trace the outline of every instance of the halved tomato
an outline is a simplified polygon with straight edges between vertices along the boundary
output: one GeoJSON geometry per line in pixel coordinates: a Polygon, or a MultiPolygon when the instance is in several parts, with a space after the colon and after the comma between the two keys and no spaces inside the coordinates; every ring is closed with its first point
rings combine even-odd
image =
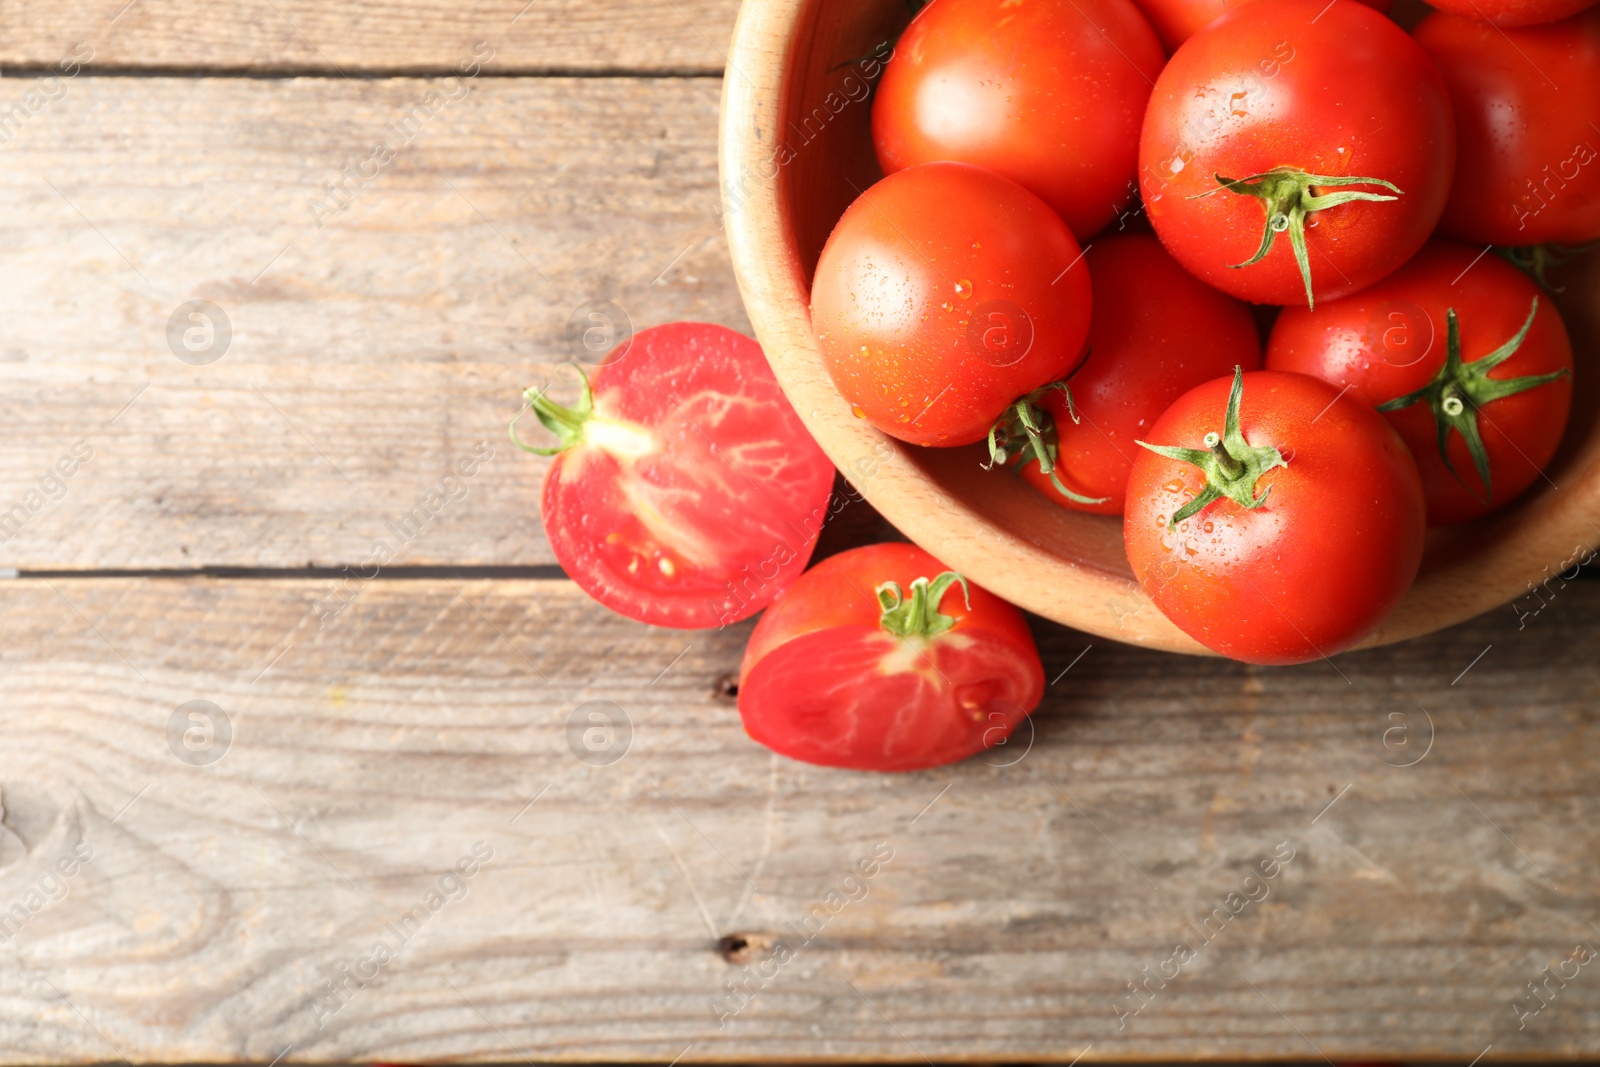
{"type": "Polygon", "coordinates": [[[545,479],[541,509],[546,533],[558,561],[586,593],[621,614],[649,624],[688,629],[723,626],[756,613],[802,574],[827,513],[834,471],[783,395],[758,343],[718,324],[679,323],[642,330],[603,363],[572,405],[558,405],[541,390],[529,390],[526,397],[536,417],[558,437],[553,448],[531,448],[518,440],[513,423],[512,439],[527,450],[556,457],[545,479]]]}
{"type": "Polygon", "coordinates": [[[958,576],[914,544],[888,543],[858,548],[827,559],[808,572],[767,610],[753,632],[740,670],[739,709],[749,736],[785,756],[820,765],[884,771],[910,771],[958,761],[1001,742],[1041,701],[1044,685],[1042,665],[1026,622],[1018,609],[958,576]]]}

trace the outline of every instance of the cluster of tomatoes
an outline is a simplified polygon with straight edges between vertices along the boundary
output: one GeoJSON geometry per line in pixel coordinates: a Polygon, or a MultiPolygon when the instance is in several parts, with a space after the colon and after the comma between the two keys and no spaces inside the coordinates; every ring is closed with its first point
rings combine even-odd
{"type": "MultiPolygon", "coordinates": [[[[904,442],[931,447],[985,446],[994,477],[1021,476],[1061,506],[1123,518],[1128,557],[1139,580],[1169,618],[1214,650],[1252,662],[1293,663],[1348,647],[1379,624],[1415,577],[1427,524],[1459,523],[1501,506],[1533,483],[1560,443],[1571,400],[1571,345],[1550,300],[1509,258],[1538,269],[1560,250],[1600,236],[1600,9],[1577,13],[1586,0],[1442,0],[1471,10],[1429,15],[1410,33],[1356,0],[1254,0],[1225,12],[1215,0],[932,0],[905,30],[875,92],[872,131],[885,176],[844,214],[823,252],[813,286],[813,321],[830,373],[857,415],[904,442]],[[1282,305],[1263,346],[1260,307],[1282,305]]],[[[765,611],[745,647],[737,701],[748,734],[779,752],[815,764],[901,772],[959,760],[1002,741],[1043,697],[1043,666],[1023,615],[911,544],[866,545],[807,568],[821,528],[837,510],[833,468],[794,413],[755,342],[720,326],[682,322],[641,331],[556,400],[548,386],[525,394],[553,455],[541,506],[549,543],[570,577],[604,605],[648,624],[687,629],[722,627],[765,611]]]]}
{"type": "Polygon", "coordinates": [[[1591,0],[1442,0],[1408,32],[1375,6],[1344,0],[1121,0],[931,0],[902,34],[875,93],[871,132],[884,177],[845,211],[822,252],[812,290],[812,323],[829,372],[856,415],[904,442],[940,448],[987,444],[990,465],[1009,467],[1062,507],[1120,516],[1133,574],[1166,616],[1208,648],[1253,663],[1297,663],[1347,649],[1377,628],[1416,578],[1427,526],[1460,523],[1505,505],[1537,480],[1559,446],[1571,407],[1573,358],[1565,327],[1541,284],[1544,264],[1600,234],[1600,11],[1591,0]]]}

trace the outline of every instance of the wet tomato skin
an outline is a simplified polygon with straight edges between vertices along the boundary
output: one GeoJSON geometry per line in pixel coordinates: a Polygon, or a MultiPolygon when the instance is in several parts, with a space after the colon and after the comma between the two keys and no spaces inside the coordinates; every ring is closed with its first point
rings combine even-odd
{"type": "Polygon", "coordinates": [[[1430,0],[1430,6],[1454,15],[1481,21],[1485,20],[1497,27],[1508,28],[1524,27],[1564,19],[1593,6],[1596,0],[1430,0]]]}
{"type": "Polygon", "coordinates": [[[1008,405],[1038,386],[1064,377],[1080,360],[1089,325],[1092,292],[1079,247],[1066,225],[1042,200],[1006,177],[963,163],[929,163],[895,172],[867,190],[842,216],[821,254],[811,294],[812,325],[832,380],[855,413],[889,435],[916,445],[954,446],[980,441],[1008,405]]]}
{"type": "Polygon", "coordinates": [[[903,639],[882,629],[875,588],[891,580],[907,591],[916,578],[934,579],[948,568],[914,544],[887,543],[860,547],[829,558],[811,569],[765,612],[751,635],[740,670],[739,709],[748,735],[782,755],[820,765],[878,771],[911,771],[958,761],[1000,743],[1040,702],[1044,687],[1043,669],[1025,620],[1018,609],[973,584],[969,609],[957,584],[945,592],[938,610],[956,620],[952,629],[927,639],[903,639]]]}
{"type": "MultiPolygon", "coordinates": [[[[1269,370],[1244,374],[1240,429],[1251,446],[1277,447],[1288,463],[1261,476],[1255,492],[1270,490],[1266,503],[1253,511],[1223,497],[1169,531],[1168,519],[1206,486],[1200,468],[1141,449],[1130,476],[1123,539],[1135,577],[1163,614],[1196,640],[1221,655],[1258,664],[1292,664],[1328,656],[1353,646],[1380,624],[1411,585],[1420,563],[1425,531],[1425,506],[1420,476],[1402,440],[1376,412],[1315,377],[1269,370]]],[[[1195,388],[1166,411],[1145,439],[1156,444],[1201,448],[1207,432],[1220,432],[1232,379],[1223,377],[1195,388]]]]}
{"type": "Polygon", "coordinates": [[[678,323],[642,330],[591,375],[595,418],[586,424],[587,440],[555,456],[545,477],[541,510],[545,531],[559,564],[591,597],[620,614],[654,625],[686,629],[719,627],[756,613],[802,574],[826,515],[835,471],[781,392],[758,343],[723,326],[699,323],[678,323]]]}
{"type": "Polygon", "coordinates": [[[1305,288],[1287,233],[1280,234],[1263,260],[1240,268],[1261,246],[1268,216],[1260,199],[1221,187],[1215,176],[1239,180],[1288,166],[1313,175],[1378,178],[1403,191],[1394,201],[1345,203],[1310,213],[1305,227],[1309,265],[1317,300],[1332,299],[1370,284],[1407,261],[1431,234],[1446,203],[1455,161],[1454,123],[1443,81],[1423,51],[1388,18],[1357,2],[1326,5],[1326,0],[1264,0],[1237,7],[1189,38],[1164,68],[1153,92],[1140,137],[1141,194],[1154,229],[1173,256],[1200,279],[1238,298],[1258,303],[1297,305],[1307,302],[1305,288]]]}
{"type": "Polygon", "coordinates": [[[1459,148],[1454,183],[1441,224],[1442,232],[1469,242],[1522,246],[1553,242],[1577,246],[1600,237],[1600,89],[1600,6],[1559,22],[1501,30],[1475,18],[1442,13],[1430,14],[1412,32],[1442,75],[1455,111],[1459,148]]]}
{"type": "Polygon", "coordinates": [[[1130,0],[936,0],[923,9],[901,36],[873,99],[873,135],[878,157],[886,174],[920,163],[950,160],[984,166],[1016,181],[1046,200],[1080,240],[1098,232],[1133,198],[1138,132],[1150,89],[1163,64],[1162,48],[1148,22],[1130,0]]]}
{"type": "MultiPolygon", "coordinates": [[[[1169,55],[1191,36],[1224,14],[1241,5],[1237,0],[1135,0],[1136,4],[1151,22],[1169,55]]],[[[1358,0],[1377,11],[1388,12],[1390,0],[1358,0]]]]}
{"type": "Polygon", "coordinates": [[[1152,235],[1132,234],[1098,238],[1084,258],[1090,269],[1095,315],[1089,331],[1088,356],[1069,381],[1080,422],[1073,422],[1064,396],[1057,390],[1046,395],[1041,404],[1052,417],[1058,437],[1057,479],[1081,497],[1106,498],[1103,504],[1078,503],[1061,494],[1035,461],[1023,461],[1018,468],[1023,478],[1058,504],[1091,513],[1120,515],[1123,511],[1128,473],[1141,448],[1136,444],[1172,402],[1198,384],[1232,373],[1234,366],[1257,371],[1262,361],[1259,335],[1249,307],[1199,282],[1172,259],[1152,235]]]}
{"type": "Polygon", "coordinates": [[[1485,404],[1477,424],[1490,460],[1492,493],[1487,501],[1464,439],[1452,431],[1447,446],[1459,480],[1440,458],[1435,417],[1425,402],[1383,414],[1406,442],[1423,476],[1430,524],[1441,525],[1477,518],[1512,500],[1535,482],[1560,445],[1571,409],[1573,357],[1569,336],[1552,301],[1521,271],[1482,249],[1447,241],[1432,241],[1407,265],[1371,288],[1314,309],[1286,308],[1278,318],[1268,343],[1267,368],[1314,375],[1348,391],[1348,395],[1373,408],[1426,386],[1446,361],[1447,309],[1457,310],[1463,360],[1470,363],[1487,355],[1518,334],[1537,298],[1539,302],[1530,330],[1517,352],[1489,373],[1501,380],[1565,370],[1569,376],[1485,404]]]}

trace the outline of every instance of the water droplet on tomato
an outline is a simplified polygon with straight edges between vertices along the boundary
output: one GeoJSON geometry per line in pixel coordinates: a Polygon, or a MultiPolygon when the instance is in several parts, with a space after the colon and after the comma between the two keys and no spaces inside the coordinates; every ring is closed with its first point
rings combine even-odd
{"type": "Polygon", "coordinates": [[[858,405],[852,405],[851,408],[852,413],[857,419],[865,418],[866,414],[864,410],[858,405]]]}
{"type": "Polygon", "coordinates": [[[675,577],[676,572],[676,568],[673,561],[663,556],[658,562],[658,568],[663,575],[669,578],[675,577]]]}
{"type": "Polygon", "coordinates": [[[973,286],[970,280],[962,279],[955,282],[955,287],[956,295],[961,299],[967,299],[971,297],[973,293],[973,286]]]}
{"type": "Polygon", "coordinates": [[[946,301],[941,304],[941,309],[946,312],[950,312],[954,310],[954,303],[946,301]]]}
{"type": "Polygon", "coordinates": [[[1182,491],[1183,487],[1183,481],[1175,479],[1163,484],[1162,489],[1170,493],[1178,493],[1182,491]]]}

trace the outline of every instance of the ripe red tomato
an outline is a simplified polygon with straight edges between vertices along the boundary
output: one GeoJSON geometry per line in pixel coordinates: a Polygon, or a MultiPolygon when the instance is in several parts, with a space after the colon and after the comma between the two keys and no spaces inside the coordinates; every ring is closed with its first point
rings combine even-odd
{"type": "Polygon", "coordinates": [[[1065,376],[1080,359],[1090,317],[1091,285],[1076,241],[1064,223],[1042,200],[1007,178],[965,163],[930,163],[896,172],[868,189],[843,215],[823,250],[813,284],[811,313],[821,353],[836,386],[855,412],[889,435],[917,445],[958,446],[981,440],[1009,405],[1038,386],[1065,376]]]}
{"type": "Polygon", "coordinates": [[[1030,451],[1019,456],[1021,476],[1060,504],[1109,516],[1122,514],[1127,478],[1141,437],[1174,400],[1195,386],[1232,371],[1238,364],[1255,371],[1262,364],[1259,336],[1249,308],[1198,281],[1171,258],[1153,236],[1132,234],[1099,238],[1084,259],[1090,268],[1095,312],[1089,335],[1089,355],[1070,380],[1072,411],[1063,392],[1051,389],[1040,402],[1050,419],[1055,442],[1054,471],[1047,473],[1030,451]]]}
{"type": "Polygon", "coordinates": [[[918,770],[957,761],[1001,742],[1041,701],[1044,685],[1042,665],[1024,618],[1016,608],[949,571],[931,555],[913,545],[888,543],[861,547],[829,558],[810,570],[768,609],[752,632],[741,667],[738,705],[746,730],[753,739],[792,759],[829,766],[886,771],[918,770]]]}
{"type": "Polygon", "coordinates": [[[1415,578],[1424,542],[1425,510],[1421,476],[1400,438],[1378,413],[1318,379],[1299,374],[1261,371],[1213,380],[1185,394],[1156,422],[1130,475],[1123,537],[1138,582],[1167,617],[1206,647],[1235,659],[1264,664],[1298,663],[1344,650],[1371,632],[1389,613],[1415,578]]]}
{"type": "Polygon", "coordinates": [[[1171,59],[1158,80],[1145,118],[1140,149],[1140,186],[1153,227],[1173,256],[1199,278],[1241,299],[1274,304],[1314,303],[1316,299],[1333,299],[1375,282],[1410,258],[1432,232],[1448,196],[1455,155],[1453,122],[1443,82],[1422,50],[1390,20],[1365,5],[1317,0],[1276,0],[1239,6],[1190,38],[1171,59]]]}
{"type": "Polygon", "coordinates": [[[1528,277],[1497,257],[1451,242],[1433,241],[1407,265],[1373,287],[1313,310],[1284,309],[1269,340],[1267,368],[1310,374],[1347,389],[1350,397],[1383,411],[1410,448],[1424,481],[1430,523],[1450,523],[1476,517],[1510,501],[1536,480],[1557,449],[1567,422],[1572,398],[1572,348],[1558,312],[1528,277]]]}
{"type": "Polygon", "coordinates": [[[1431,6],[1452,14],[1480,20],[1486,20],[1500,27],[1520,27],[1563,19],[1591,7],[1596,0],[1430,0],[1431,6]]]}
{"type": "MultiPolygon", "coordinates": [[[[1193,34],[1244,2],[1254,2],[1254,0],[1133,0],[1150,21],[1169,54],[1173,52],[1193,34]]],[[[1388,12],[1390,0],[1358,0],[1379,11],[1388,12]]]]}
{"type": "Polygon", "coordinates": [[[1093,234],[1110,222],[1133,197],[1138,132],[1151,87],[1163,63],[1162,49],[1147,21],[1129,0],[934,0],[917,15],[900,39],[878,87],[873,107],[873,134],[879,160],[886,174],[921,163],[951,160],[981,165],[1015,180],[1045,200],[1079,237],[1093,234]]]}
{"type": "Polygon", "coordinates": [[[759,611],[802,573],[827,512],[834,470],[784,397],[757,342],[716,324],[680,323],[642,330],[595,372],[576,404],[563,408],[535,389],[526,395],[533,412],[559,439],[553,448],[528,450],[556,455],[544,482],[541,513],[551,548],[568,575],[601,604],[640,622],[678,628],[709,628],[739,620],[759,611]]]}
{"type": "Polygon", "coordinates": [[[1454,106],[1459,146],[1454,185],[1441,224],[1441,231],[1471,242],[1523,246],[1553,242],[1577,245],[1600,237],[1600,20],[1600,7],[1564,21],[1503,31],[1478,20],[1437,13],[1423,20],[1412,32],[1442,75],[1454,106]]]}

